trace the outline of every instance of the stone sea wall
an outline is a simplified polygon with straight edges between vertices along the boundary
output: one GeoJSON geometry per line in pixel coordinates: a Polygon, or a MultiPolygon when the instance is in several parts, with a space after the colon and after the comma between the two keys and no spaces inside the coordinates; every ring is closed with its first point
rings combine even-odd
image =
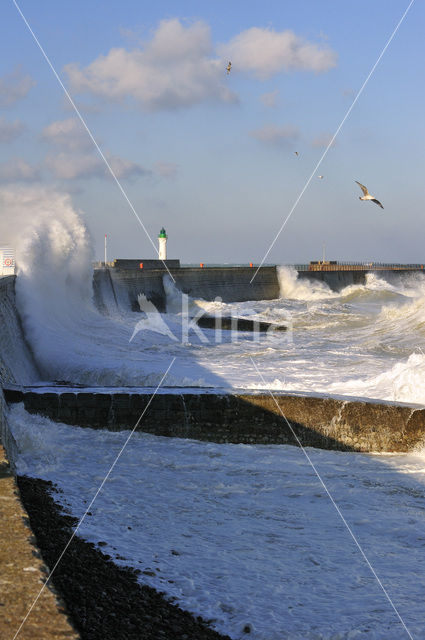
{"type": "Polygon", "coordinates": [[[0,277],[0,385],[11,382],[16,383],[27,384],[35,381],[38,377],[38,372],[31,353],[25,340],[15,300],[15,286],[16,276],[0,277]]]}
{"type": "Polygon", "coordinates": [[[14,470],[17,449],[15,441],[9,429],[7,418],[7,406],[5,402],[2,389],[5,384],[15,383],[23,384],[35,381],[38,375],[36,366],[31,353],[25,341],[21,324],[15,301],[15,286],[16,276],[5,276],[0,278],[0,441],[4,447],[12,470],[14,470]]]}
{"type": "MultiPolygon", "coordinates": [[[[425,432],[425,408],[378,401],[347,400],[308,395],[274,395],[274,399],[269,393],[243,394],[192,393],[168,393],[164,390],[153,398],[139,426],[139,430],[162,436],[190,438],[223,443],[270,444],[298,444],[297,437],[303,445],[336,450],[406,452],[423,445],[425,432]],[[295,438],[288,422],[296,434],[295,438]]],[[[99,429],[120,430],[132,429],[151,399],[151,393],[112,393],[58,392],[47,393],[13,390],[6,390],[7,402],[23,402],[27,412],[41,414],[53,420],[69,424],[99,429]]]]}

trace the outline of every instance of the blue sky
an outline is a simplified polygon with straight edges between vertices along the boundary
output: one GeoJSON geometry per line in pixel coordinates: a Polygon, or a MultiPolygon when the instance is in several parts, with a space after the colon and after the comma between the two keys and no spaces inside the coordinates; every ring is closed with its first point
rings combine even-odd
{"type": "MultiPolygon", "coordinates": [[[[102,149],[107,156],[142,221],[154,239],[163,225],[169,234],[169,255],[185,262],[260,262],[409,2],[383,1],[219,2],[67,2],[21,0],[19,4],[102,149]],[[232,59],[232,73],[226,74],[227,59],[232,59]]],[[[424,5],[416,0],[322,164],[305,193],[267,259],[278,264],[319,259],[324,241],[329,259],[424,262],[423,235],[424,200],[423,175],[424,123],[423,42],[424,5]],[[362,182],[384,203],[384,211],[357,198],[361,194],[354,180],[362,182]]],[[[31,188],[39,184],[69,192],[76,207],[81,210],[94,239],[97,257],[102,257],[104,233],[108,233],[110,257],[154,257],[153,249],[118,188],[106,174],[89,139],[68,104],[61,89],[11,0],[2,4],[0,16],[0,180],[2,189],[31,188]]]]}

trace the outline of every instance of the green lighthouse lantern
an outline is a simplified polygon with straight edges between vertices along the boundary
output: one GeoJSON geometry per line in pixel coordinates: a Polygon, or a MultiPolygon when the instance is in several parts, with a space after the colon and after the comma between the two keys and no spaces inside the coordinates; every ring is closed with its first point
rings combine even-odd
{"type": "Polygon", "coordinates": [[[158,245],[159,243],[158,252],[158,256],[160,260],[166,260],[167,258],[167,235],[164,227],[162,227],[159,233],[158,238],[158,245]]]}

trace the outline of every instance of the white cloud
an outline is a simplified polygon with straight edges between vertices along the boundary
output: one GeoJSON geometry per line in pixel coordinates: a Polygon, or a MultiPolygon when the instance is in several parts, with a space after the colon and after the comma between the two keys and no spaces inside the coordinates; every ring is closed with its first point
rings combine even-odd
{"type": "Polygon", "coordinates": [[[37,180],[40,176],[39,169],[30,165],[24,159],[16,158],[6,162],[0,163],[0,182],[31,182],[37,180]]]}
{"type": "Polygon", "coordinates": [[[0,143],[7,143],[12,141],[18,137],[24,131],[25,127],[23,123],[17,120],[13,122],[9,122],[4,118],[0,116],[0,143]]]}
{"type": "Polygon", "coordinates": [[[24,74],[20,67],[16,67],[11,73],[7,74],[0,78],[0,107],[7,107],[11,106],[21,99],[25,97],[35,83],[29,74],[24,74]]]}
{"type": "Polygon", "coordinates": [[[279,92],[278,90],[274,90],[273,92],[266,93],[260,96],[260,100],[265,106],[269,108],[273,108],[277,106],[278,96],[279,96],[279,92]]]}
{"type": "Polygon", "coordinates": [[[76,118],[69,118],[61,121],[56,121],[45,127],[42,133],[43,139],[54,145],[70,151],[81,150],[85,150],[93,148],[93,143],[80,121],[76,118]]]}
{"type": "Polygon", "coordinates": [[[283,71],[300,70],[318,72],[326,71],[336,65],[336,53],[328,47],[312,43],[296,35],[293,31],[289,30],[278,32],[271,29],[253,27],[240,33],[227,43],[220,46],[218,50],[222,58],[231,60],[233,73],[238,71],[251,72],[261,79],[265,79],[275,74],[283,71]]]}
{"type": "MultiPolygon", "coordinates": [[[[96,152],[92,141],[82,124],[77,118],[69,118],[64,120],[53,122],[43,130],[42,135],[44,140],[56,147],[57,151],[49,154],[45,161],[47,167],[56,178],[67,180],[112,177],[103,159],[96,152]]],[[[138,164],[105,152],[105,156],[117,178],[129,180],[152,173],[138,164]]]]}
{"type": "MultiPolygon", "coordinates": [[[[87,153],[69,152],[66,151],[55,154],[51,154],[46,157],[46,165],[56,178],[68,180],[78,179],[99,178],[111,178],[111,174],[101,157],[94,154],[87,153]]],[[[151,172],[138,164],[106,153],[105,155],[114,173],[118,179],[129,180],[146,175],[150,175],[151,172]]]]}
{"type": "MultiPolygon", "coordinates": [[[[326,133],[322,133],[317,136],[317,137],[313,139],[312,143],[311,143],[313,147],[318,148],[327,148],[332,139],[334,134],[326,133]]],[[[337,141],[333,140],[331,145],[329,146],[334,147],[336,143],[336,142],[337,141]]]]}
{"type": "Polygon", "coordinates": [[[251,132],[250,135],[260,141],[273,146],[285,147],[288,148],[300,137],[299,131],[296,127],[289,125],[283,127],[279,127],[275,125],[264,125],[263,127],[251,132]]]}
{"type": "Polygon", "coordinates": [[[120,101],[130,98],[135,100],[148,110],[174,109],[212,100],[224,102],[234,102],[238,99],[225,84],[225,77],[222,62],[214,57],[209,26],[201,20],[186,26],[177,19],[162,20],[150,41],[142,47],[129,51],[123,48],[113,48],[104,56],[100,56],[85,68],[81,69],[75,64],[70,64],[65,67],[73,90],[79,92],[90,92],[105,99],[120,101]]]}
{"type": "MultiPolygon", "coordinates": [[[[144,168],[140,165],[131,161],[125,160],[116,156],[112,156],[107,158],[113,171],[118,179],[123,179],[130,180],[139,177],[151,175],[151,171],[144,168]]],[[[109,170],[106,175],[110,175],[109,170]]]]}
{"type": "Polygon", "coordinates": [[[155,166],[156,171],[160,176],[168,178],[172,178],[176,176],[178,168],[177,164],[170,162],[158,162],[155,166]]]}
{"type": "Polygon", "coordinates": [[[56,154],[51,154],[46,157],[46,165],[56,178],[69,180],[79,178],[103,177],[105,166],[102,160],[94,155],[89,154],[77,153],[61,152],[56,154]]]}

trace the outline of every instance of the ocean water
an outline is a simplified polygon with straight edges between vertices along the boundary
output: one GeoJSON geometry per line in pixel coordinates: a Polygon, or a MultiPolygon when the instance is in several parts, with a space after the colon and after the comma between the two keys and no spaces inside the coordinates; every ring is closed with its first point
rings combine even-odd
{"type": "MultiPolygon", "coordinates": [[[[156,437],[137,432],[132,439],[78,533],[95,542],[104,541],[115,560],[142,569],[141,578],[234,638],[313,640],[409,637],[302,451],[294,447],[274,446],[219,445],[156,437]],[[242,629],[249,624],[249,637],[242,629]]],[[[146,314],[126,312],[109,303],[104,315],[92,304],[91,238],[68,196],[37,191],[1,193],[12,215],[26,215],[16,247],[19,269],[16,294],[26,338],[42,371],[42,383],[57,380],[93,386],[155,387],[175,357],[175,361],[163,384],[180,389],[185,386],[227,390],[262,389],[303,391],[425,404],[425,278],[421,273],[387,280],[370,273],[366,283],[335,293],[323,284],[300,280],[290,267],[280,267],[280,299],[229,304],[188,299],[190,313],[222,313],[286,324],[289,331],[254,338],[250,333],[218,336],[207,330],[186,332],[181,295],[166,276],[164,282],[167,294],[167,313],[159,314],[151,307],[146,314]]],[[[421,451],[406,455],[368,455],[310,450],[309,454],[413,637],[425,636],[424,598],[425,594],[425,457],[421,451]]],[[[19,447],[18,472],[54,481],[64,492],[56,497],[74,515],[81,518],[128,434],[103,432],[57,424],[27,413],[19,405],[10,410],[10,422],[19,447]]]]}

